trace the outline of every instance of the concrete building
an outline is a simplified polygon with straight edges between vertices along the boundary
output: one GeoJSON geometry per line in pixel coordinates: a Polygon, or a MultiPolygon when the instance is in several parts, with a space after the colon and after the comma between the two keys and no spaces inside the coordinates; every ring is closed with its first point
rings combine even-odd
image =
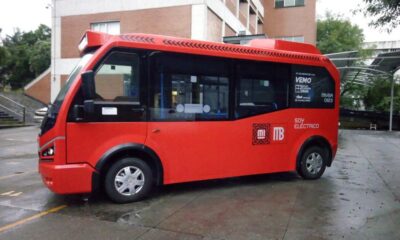
{"type": "Polygon", "coordinates": [[[284,0],[236,0],[118,0],[53,0],[52,5],[53,16],[52,37],[52,55],[51,68],[25,87],[26,94],[43,102],[47,103],[54,99],[73,68],[79,59],[78,44],[84,32],[89,29],[115,34],[134,32],[148,33],[173,36],[203,40],[221,42],[224,36],[234,36],[239,34],[254,35],[265,34],[273,38],[280,38],[304,36],[304,39],[298,38],[286,39],[315,43],[315,0],[303,0],[301,7],[286,9],[290,1],[284,0]],[[285,14],[309,14],[308,18],[314,21],[300,22],[285,14]],[[309,26],[293,27],[294,23],[309,26]],[[279,7],[283,1],[283,8],[279,7]],[[294,32],[290,33],[291,26],[294,32]],[[266,18],[270,23],[266,23],[266,18]]]}
{"type": "Polygon", "coordinates": [[[312,44],[316,44],[316,31],[317,27],[316,22],[316,0],[264,0],[264,31],[269,38],[273,38],[293,41],[304,42],[312,44]]]}

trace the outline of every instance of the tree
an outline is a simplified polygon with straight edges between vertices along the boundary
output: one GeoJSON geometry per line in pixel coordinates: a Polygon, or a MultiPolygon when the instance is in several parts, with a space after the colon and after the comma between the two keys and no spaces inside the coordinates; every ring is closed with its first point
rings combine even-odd
{"type": "Polygon", "coordinates": [[[5,81],[6,84],[10,84],[13,89],[21,88],[24,84],[34,77],[33,73],[29,69],[29,59],[30,51],[33,47],[26,43],[28,43],[27,39],[23,39],[23,34],[18,28],[12,36],[7,36],[3,43],[5,48],[7,49],[8,55],[5,61],[4,67],[5,81]]]}
{"type": "MultiPolygon", "coordinates": [[[[346,20],[334,15],[327,13],[324,19],[317,21],[317,46],[323,54],[350,51],[358,51],[357,55],[362,58],[371,54],[372,52],[367,50],[363,50],[362,46],[364,39],[363,30],[356,25],[351,24],[349,20],[346,20]]],[[[341,98],[340,102],[341,106],[350,109],[357,109],[361,107],[362,102],[365,91],[365,87],[356,82],[350,81],[342,82],[341,91],[341,98]]],[[[362,66],[363,62],[361,60],[356,63],[362,66]]]]}
{"type": "Polygon", "coordinates": [[[42,41],[37,41],[34,45],[29,57],[29,59],[30,71],[34,73],[35,76],[37,76],[44,72],[50,65],[51,53],[51,45],[50,41],[46,41],[40,40],[42,41]]]}
{"type": "Polygon", "coordinates": [[[351,24],[349,20],[345,20],[331,14],[327,13],[324,19],[317,21],[317,46],[323,54],[331,53],[349,51],[355,50],[356,51],[361,49],[364,38],[363,30],[356,25],[351,24]]]}
{"type": "Polygon", "coordinates": [[[40,25],[35,31],[25,32],[21,32],[18,28],[13,35],[9,36],[2,40],[4,53],[0,52],[0,79],[4,85],[9,83],[14,90],[22,87],[48,68],[50,64],[50,49],[51,29],[44,25],[40,25]],[[4,56],[3,58],[1,55],[2,53],[4,56]]]}
{"type": "MultiPolygon", "coordinates": [[[[364,102],[367,109],[375,111],[389,111],[390,105],[391,79],[385,78],[377,78],[369,88],[364,98],[364,102]]],[[[400,85],[395,79],[394,94],[394,112],[400,112],[400,85]]]]}
{"type": "Polygon", "coordinates": [[[340,101],[340,106],[347,109],[357,110],[361,108],[367,89],[367,87],[358,83],[348,81],[348,82],[342,84],[341,88],[340,101]]]}
{"type": "Polygon", "coordinates": [[[387,30],[389,33],[393,29],[400,25],[400,0],[363,0],[367,7],[358,9],[358,12],[363,12],[365,16],[370,16],[375,19],[370,22],[370,26],[373,26],[377,28],[380,27],[387,30]]]}
{"type": "Polygon", "coordinates": [[[41,24],[34,32],[36,38],[36,42],[34,44],[29,58],[30,70],[37,76],[44,72],[50,65],[51,55],[51,29],[45,25],[41,24]]]}
{"type": "Polygon", "coordinates": [[[1,67],[4,65],[7,53],[5,48],[4,47],[0,45],[0,73],[1,71],[1,67]]]}
{"type": "MultiPolygon", "coordinates": [[[[4,71],[4,66],[6,61],[5,61],[7,53],[5,47],[4,49],[3,44],[0,38],[0,88],[3,84],[4,86],[5,79],[3,71],[4,71]]],[[[1,35],[2,30],[0,27],[0,37],[1,35]]]]}

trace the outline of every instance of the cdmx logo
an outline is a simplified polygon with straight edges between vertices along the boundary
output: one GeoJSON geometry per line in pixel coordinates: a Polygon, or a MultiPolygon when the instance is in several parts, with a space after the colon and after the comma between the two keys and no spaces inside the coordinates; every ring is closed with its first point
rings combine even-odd
{"type": "Polygon", "coordinates": [[[270,135],[270,124],[260,123],[256,123],[254,124],[253,125],[253,133],[252,144],[254,145],[269,144],[270,142],[269,133],[270,135]]]}

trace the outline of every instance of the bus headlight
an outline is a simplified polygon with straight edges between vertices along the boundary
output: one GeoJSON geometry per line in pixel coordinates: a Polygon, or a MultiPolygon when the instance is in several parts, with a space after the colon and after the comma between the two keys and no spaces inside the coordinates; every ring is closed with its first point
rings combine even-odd
{"type": "Polygon", "coordinates": [[[54,146],[52,146],[42,151],[42,156],[45,157],[50,157],[54,156],[55,152],[55,150],[54,146]]]}

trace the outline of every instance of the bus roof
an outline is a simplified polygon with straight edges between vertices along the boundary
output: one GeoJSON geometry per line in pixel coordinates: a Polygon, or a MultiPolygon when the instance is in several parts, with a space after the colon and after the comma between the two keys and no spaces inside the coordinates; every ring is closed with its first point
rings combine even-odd
{"type": "Polygon", "coordinates": [[[109,41],[115,41],[132,42],[149,45],[155,45],[167,47],[175,47],[187,49],[193,49],[224,53],[231,53],[247,55],[256,55],[281,58],[289,58],[299,60],[317,62],[330,62],[329,58],[323,56],[317,48],[310,44],[268,39],[255,39],[250,41],[248,45],[238,45],[222,43],[202,41],[183,38],[165,36],[149,34],[136,33],[116,35],[112,35],[104,33],[92,31],[87,31],[83,37],[79,45],[79,49],[82,54],[92,49],[100,47],[109,41]]]}

